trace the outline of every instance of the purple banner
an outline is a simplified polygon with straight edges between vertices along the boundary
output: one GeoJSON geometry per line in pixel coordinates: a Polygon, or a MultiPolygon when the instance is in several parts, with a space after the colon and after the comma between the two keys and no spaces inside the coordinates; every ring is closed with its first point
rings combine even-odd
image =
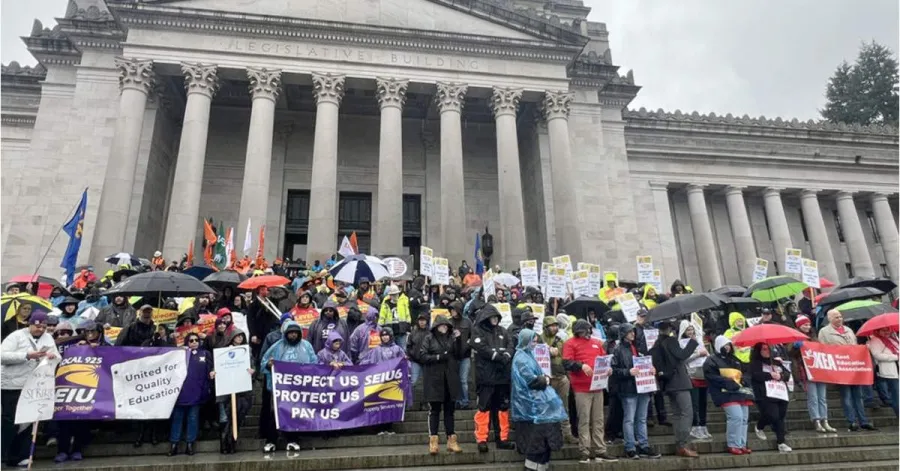
{"type": "Polygon", "coordinates": [[[181,348],[131,347],[101,347],[73,346],[66,349],[56,372],[56,393],[54,413],[54,420],[160,419],[169,417],[185,380],[187,368],[187,351],[181,348]]]}
{"type": "Polygon", "coordinates": [[[406,398],[411,399],[407,360],[399,358],[372,365],[343,367],[340,371],[326,365],[297,364],[275,361],[273,367],[273,398],[276,410],[276,425],[279,430],[295,432],[338,430],[404,421],[406,398]]]}

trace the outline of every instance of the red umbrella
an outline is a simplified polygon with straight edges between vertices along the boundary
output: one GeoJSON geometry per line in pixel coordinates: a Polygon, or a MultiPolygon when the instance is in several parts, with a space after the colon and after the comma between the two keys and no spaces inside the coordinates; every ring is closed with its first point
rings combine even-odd
{"type": "Polygon", "coordinates": [[[835,283],[823,277],[820,277],[820,288],[823,289],[831,288],[835,286],[836,286],[835,283]]]}
{"type": "Polygon", "coordinates": [[[251,277],[239,284],[237,288],[251,290],[263,286],[270,287],[283,286],[291,283],[291,281],[285,277],[276,275],[265,275],[263,276],[251,277]]]}
{"type": "Polygon", "coordinates": [[[733,345],[743,347],[755,346],[757,343],[780,344],[808,340],[806,335],[794,329],[778,324],[760,324],[749,328],[735,335],[732,339],[733,345]]]}
{"type": "Polygon", "coordinates": [[[900,328],[900,319],[897,312],[885,313],[874,317],[865,322],[860,328],[856,334],[859,337],[871,336],[874,332],[883,328],[887,328],[896,333],[900,328]]]}
{"type": "MultiPolygon", "coordinates": [[[[37,283],[37,295],[49,299],[51,291],[55,287],[59,287],[65,291],[65,289],[58,280],[56,280],[50,277],[35,275],[19,275],[12,278],[7,282],[22,284],[23,286],[29,283],[37,283]]],[[[69,294],[67,290],[65,294],[69,294]]]]}

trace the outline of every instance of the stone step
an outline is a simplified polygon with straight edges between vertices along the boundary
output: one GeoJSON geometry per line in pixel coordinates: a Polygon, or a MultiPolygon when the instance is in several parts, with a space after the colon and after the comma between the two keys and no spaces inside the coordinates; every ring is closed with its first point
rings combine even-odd
{"type": "MultiPolygon", "coordinates": [[[[803,471],[828,471],[839,470],[846,471],[850,470],[857,471],[895,471],[899,468],[896,460],[878,460],[876,461],[854,462],[827,463],[815,465],[803,465],[803,471]]],[[[723,468],[709,471],[757,471],[759,467],[742,467],[740,468],[723,468]]],[[[769,471],[796,471],[796,466],[771,466],[766,468],[769,471]]]]}
{"type": "MultiPolygon", "coordinates": [[[[496,450],[492,445],[488,453],[479,453],[471,446],[465,448],[463,453],[455,454],[441,453],[435,456],[428,455],[423,447],[393,446],[359,447],[349,453],[344,449],[314,450],[288,453],[279,451],[264,457],[260,451],[225,455],[202,451],[194,456],[158,457],[124,460],[122,456],[106,458],[87,458],[81,462],[56,465],[48,461],[37,461],[33,469],[46,470],[64,469],[142,471],[332,471],[356,469],[416,469],[420,470],[465,469],[521,469],[523,457],[515,451],[496,450]],[[493,463],[513,463],[510,467],[493,463]]],[[[745,467],[818,465],[828,463],[898,460],[898,453],[896,432],[866,435],[860,434],[826,437],[805,433],[798,433],[790,438],[790,444],[796,451],[786,454],[774,452],[774,441],[762,442],[751,437],[749,446],[756,451],[750,456],[734,456],[720,452],[725,445],[723,440],[697,444],[701,458],[691,460],[673,457],[674,445],[670,440],[659,440],[652,444],[666,456],[662,459],[652,461],[653,471],[672,471],[688,469],[731,469],[745,467]]],[[[576,462],[578,451],[574,446],[567,446],[554,455],[554,469],[576,470],[585,468],[576,462]]],[[[643,460],[623,460],[616,463],[592,465],[592,469],[646,471],[648,463],[643,460]]],[[[622,455],[621,445],[610,447],[610,453],[622,455]]]]}

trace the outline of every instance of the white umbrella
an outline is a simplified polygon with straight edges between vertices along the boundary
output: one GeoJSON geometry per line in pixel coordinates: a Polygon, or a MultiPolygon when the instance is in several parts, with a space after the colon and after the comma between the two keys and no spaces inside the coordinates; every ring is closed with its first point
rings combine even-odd
{"type": "Polygon", "coordinates": [[[493,276],[494,283],[502,284],[508,287],[514,286],[519,284],[520,280],[512,274],[508,273],[500,273],[493,276]]]}
{"type": "Polygon", "coordinates": [[[390,273],[386,265],[379,258],[363,254],[349,256],[328,270],[334,280],[357,285],[361,278],[365,278],[372,282],[389,277],[390,273]]]}
{"type": "Polygon", "coordinates": [[[143,265],[139,257],[133,254],[124,252],[120,252],[109,256],[105,260],[106,262],[117,266],[124,265],[128,265],[132,267],[138,267],[143,265]]]}

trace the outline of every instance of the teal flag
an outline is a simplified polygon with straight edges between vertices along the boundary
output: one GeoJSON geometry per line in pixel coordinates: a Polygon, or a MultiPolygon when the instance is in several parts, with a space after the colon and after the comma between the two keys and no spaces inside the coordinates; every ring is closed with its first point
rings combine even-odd
{"type": "Polygon", "coordinates": [[[224,270],[227,265],[226,235],[221,220],[216,235],[217,236],[216,243],[213,253],[213,262],[219,270],[224,270]]]}

